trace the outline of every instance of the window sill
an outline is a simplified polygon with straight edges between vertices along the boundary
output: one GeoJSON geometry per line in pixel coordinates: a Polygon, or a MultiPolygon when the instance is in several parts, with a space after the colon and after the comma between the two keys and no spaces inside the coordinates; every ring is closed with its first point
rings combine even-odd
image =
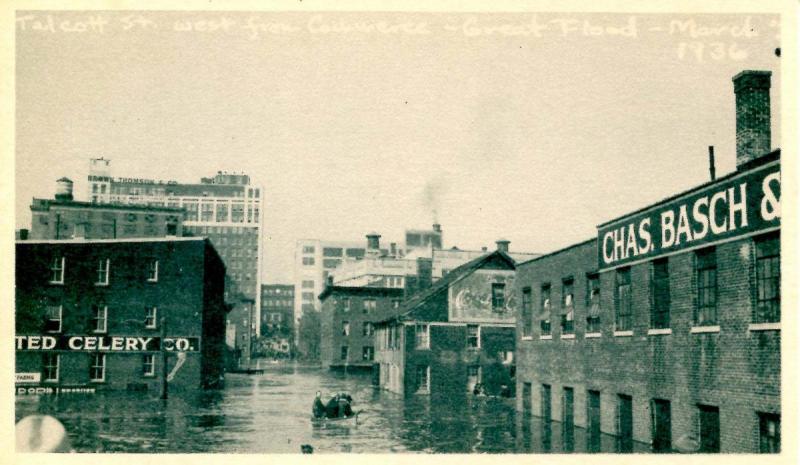
{"type": "Polygon", "coordinates": [[[623,331],[614,331],[614,336],[617,337],[629,337],[633,336],[633,331],[631,330],[627,330],[623,331]]]}
{"type": "Polygon", "coordinates": [[[670,328],[656,328],[652,329],[649,329],[647,333],[649,335],[671,335],[672,333],[672,329],[670,328]]]}
{"type": "Polygon", "coordinates": [[[694,334],[711,333],[719,333],[720,331],[720,327],[719,325],[715,325],[713,326],[706,326],[692,327],[690,331],[690,333],[694,334]]]}
{"type": "Polygon", "coordinates": [[[95,286],[100,287],[106,287],[110,284],[106,283],[94,283],[95,286]]]}
{"type": "Polygon", "coordinates": [[[552,339],[552,335],[542,335],[538,338],[541,340],[550,340],[552,339]]]}
{"type": "Polygon", "coordinates": [[[523,336],[522,335],[521,340],[525,341],[529,341],[533,339],[533,337],[531,336],[523,336]]]}
{"type": "Polygon", "coordinates": [[[748,326],[749,331],[781,331],[781,322],[770,322],[768,323],[752,323],[748,326]]]}
{"type": "Polygon", "coordinates": [[[150,283],[156,283],[159,281],[156,279],[147,279],[147,282],[150,283]]]}
{"type": "Polygon", "coordinates": [[[596,333],[586,333],[584,337],[586,339],[594,338],[598,338],[602,337],[602,334],[598,332],[594,332],[596,333]]]}
{"type": "Polygon", "coordinates": [[[52,285],[64,285],[64,282],[62,281],[50,281],[49,284],[52,285]]]}
{"type": "Polygon", "coordinates": [[[575,335],[573,334],[562,334],[560,338],[563,339],[575,339],[575,335]]]}

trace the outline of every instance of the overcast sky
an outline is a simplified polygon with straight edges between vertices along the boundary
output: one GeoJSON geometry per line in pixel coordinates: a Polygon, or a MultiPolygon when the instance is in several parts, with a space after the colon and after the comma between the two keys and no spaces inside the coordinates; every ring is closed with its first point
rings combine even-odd
{"type": "Polygon", "coordinates": [[[716,146],[718,176],[735,167],[735,116],[732,77],[743,69],[773,70],[773,147],[779,147],[779,30],[776,16],[734,16],[517,14],[144,13],[138,22],[127,13],[54,13],[18,14],[16,42],[16,225],[29,227],[31,197],[53,197],[57,177],[73,178],[78,199],[85,200],[89,157],[110,157],[113,176],[196,182],[220,170],[245,171],[263,188],[265,227],[265,282],[289,282],[295,239],[362,240],[366,231],[377,230],[388,240],[402,240],[403,229],[428,227],[435,219],[443,225],[445,245],[476,249],[504,236],[514,251],[547,252],[594,236],[598,224],[708,180],[707,145],[716,146]],[[178,31],[188,21],[218,21],[218,31],[178,31]]]}

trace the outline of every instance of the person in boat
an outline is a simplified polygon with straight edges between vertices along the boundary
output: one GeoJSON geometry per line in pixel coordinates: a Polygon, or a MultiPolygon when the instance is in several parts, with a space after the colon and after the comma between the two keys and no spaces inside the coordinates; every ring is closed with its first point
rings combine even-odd
{"type": "Polygon", "coordinates": [[[325,416],[328,418],[337,418],[339,413],[339,395],[333,395],[327,403],[325,407],[325,416]]]}
{"type": "Polygon", "coordinates": [[[326,416],[326,408],[321,399],[321,392],[317,390],[316,394],[315,399],[313,403],[312,410],[312,414],[314,418],[321,418],[326,416]]]}
{"type": "Polygon", "coordinates": [[[343,417],[346,418],[352,416],[353,412],[351,404],[352,402],[352,398],[349,394],[345,393],[341,393],[339,396],[339,417],[343,417]]]}

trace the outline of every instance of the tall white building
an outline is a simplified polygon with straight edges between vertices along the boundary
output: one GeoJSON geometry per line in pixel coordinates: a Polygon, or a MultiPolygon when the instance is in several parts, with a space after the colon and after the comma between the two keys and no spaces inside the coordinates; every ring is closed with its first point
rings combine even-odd
{"type": "Polygon", "coordinates": [[[186,212],[183,228],[185,232],[210,239],[226,265],[226,301],[236,304],[228,319],[229,326],[235,327],[235,333],[229,328],[228,335],[235,338],[235,347],[241,349],[243,356],[249,358],[252,336],[260,334],[260,308],[263,230],[263,216],[261,212],[261,188],[252,185],[247,174],[219,172],[211,178],[202,178],[199,183],[183,183],[127,177],[112,177],[109,159],[90,159],[90,169],[88,179],[88,198],[94,203],[151,205],[183,208],[186,212]]]}

